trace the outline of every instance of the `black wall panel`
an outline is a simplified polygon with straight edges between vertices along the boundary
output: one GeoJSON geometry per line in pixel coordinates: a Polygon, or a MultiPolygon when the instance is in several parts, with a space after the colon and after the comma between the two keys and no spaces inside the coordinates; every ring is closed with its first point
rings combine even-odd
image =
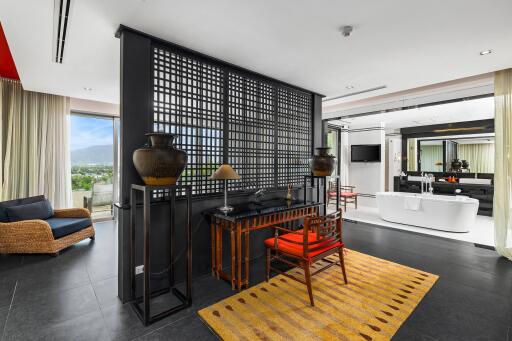
{"type": "MultiPolygon", "coordinates": [[[[117,205],[119,241],[119,297],[124,302],[130,300],[129,257],[129,190],[132,183],[142,183],[132,163],[132,152],[146,143],[145,132],[158,131],[178,134],[177,146],[189,154],[189,163],[180,181],[194,186],[196,196],[193,202],[193,276],[207,274],[210,270],[210,232],[207,220],[200,212],[222,205],[222,183],[207,179],[222,162],[230,162],[242,176],[242,180],[230,182],[230,203],[234,204],[248,201],[257,188],[270,188],[269,197],[282,197],[287,191],[277,188],[291,183],[302,184],[304,174],[309,173],[307,165],[314,147],[321,146],[321,96],[161,40],[122,26],[117,34],[121,39],[121,154],[120,201],[117,205]]],[[[169,207],[160,200],[166,193],[154,193],[151,224],[152,288],[157,289],[166,285],[167,257],[161,257],[169,251],[169,207]]],[[[185,203],[178,199],[176,210],[176,254],[182,255],[185,248],[184,211],[185,203]]],[[[270,235],[270,230],[254,232],[251,236],[251,258],[262,256],[264,249],[262,240],[270,235]]],[[[137,265],[142,263],[142,230],[138,224],[135,252],[137,265]]],[[[177,257],[177,281],[184,268],[184,257],[177,257]]],[[[137,221],[141,220],[142,211],[138,208],[137,221]]],[[[296,189],[295,196],[301,198],[303,194],[296,189]]]]}

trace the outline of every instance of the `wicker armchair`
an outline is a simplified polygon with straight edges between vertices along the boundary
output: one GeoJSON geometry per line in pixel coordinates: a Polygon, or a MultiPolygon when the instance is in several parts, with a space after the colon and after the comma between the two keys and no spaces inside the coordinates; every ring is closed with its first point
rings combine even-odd
{"type": "MultiPolygon", "coordinates": [[[[60,251],[70,246],[87,238],[95,239],[95,231],[92,225],[76,232],[57,239],[54,238],[50,224],[44,220],[24,220],[15,222],[0,222],[0,253],[45,253],[57,256],[60,251]]],[[[90,218],[90,213],[87,209],[79,208],[72,208],[68,209],[54,209],[54,218],[90,218]]]]}

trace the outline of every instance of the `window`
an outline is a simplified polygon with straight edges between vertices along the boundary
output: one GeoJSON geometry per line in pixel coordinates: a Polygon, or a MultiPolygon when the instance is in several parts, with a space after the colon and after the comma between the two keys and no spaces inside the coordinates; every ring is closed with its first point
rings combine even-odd
{"type": "Polygon", "coordinates": [[[115,147],[117,142],[114,138],[115,122],[114,118],[95,115],[72,113],[71,118],[70,151],[73,207],[84,207],[90,209],[94,219],[105,218],[111,218],[114,198],[114,185],[118,175],[114,170],[117,163],[114,156],[115,147]]]}
{"type": "MultiPolygon", "coordinates": [[[[198,195],[218,193],[222,192],[222,183],[208,179],[218,166],[227,161],[240,175],[242,179],[229,182],[230,191],[238,191],[250,189],[284,187],[289,184],[302,184],[304,175],[309,174],[308,161],[311,155],[312,115],[312,95],[260,79],[250,74],[235,71],[225,66],[219,66],[197,57],[155,44],[153,51],[153,131],[177,134],[176,146],[187,152],[190,160],[179,182],[193,186],[193,194],[198,195]]],[[[156,195],[163,196],[165,192],[156,195]]]]}

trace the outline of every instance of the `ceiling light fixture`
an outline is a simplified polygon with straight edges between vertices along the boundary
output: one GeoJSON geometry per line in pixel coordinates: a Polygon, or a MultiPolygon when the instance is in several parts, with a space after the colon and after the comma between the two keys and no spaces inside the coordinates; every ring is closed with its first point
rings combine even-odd
{"type": "Polygon", "coordinates": [[[92,88],[90,87],[84,87],[82,88],[86,91],[92,91],[92,88]]]}
{"type": "Polygon", "coordinates": [[[344,37],[349,37],[353,31],[354,27],[349,25],[344,25],[346,26],[342,26],[340,29],[341,32],[344,37]]]}
{"type": "Polygon", "coordinates": [[[345,89],[350,89],[348,90],[353,89],[354,89],[354,86],[350,85],[349,85],[345,87],[347,88],[345,89]]]}
{"type": "Polygon", "coordinates": [[[490,50],[485,50],[480,52],[480,55],[487,55],[492,53],[492,50],[488,49],[490,50]]]}

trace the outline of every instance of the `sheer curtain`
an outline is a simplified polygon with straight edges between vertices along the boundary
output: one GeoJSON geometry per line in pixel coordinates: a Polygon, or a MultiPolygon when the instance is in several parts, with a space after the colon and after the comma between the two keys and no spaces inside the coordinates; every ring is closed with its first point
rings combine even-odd
{"type": "Polygon", "coordinates": [[[417,171],[417,139],[415,138],[411,138],[407,140],[407,171],[417,171]]]}
{"type": "Polygon", "coordinates": [[[511,219],[512,201],[511,195],[512,193],[512,141],[512,69],[507,69],[495,73],[495,166],[494,195],[493,213],[495,226],[495,245],[496,249],[499,254],[512,260],[512,223],[511,219]]]}
{"type": "Polygon", "coordinates": [[[494,143],[483,143],[481,144],[458,144],[458,158],[461,160],[466,160],[469,164],[469,168],[472,173],[494,173],[495,149],[494,143]]]}
{"type": "Polygon", "coordinates": [[[340,141],[341,141],[339,148],[340,148],[340,153],[341,159],[339,160],[340,164],[340,185],[350,185],[349,178],[349,174],[350,152],[350,147],[348,137],[348,127],[343,125],[340,131],[341,137],[340,141]]]}
{"type": "Polygon", "coordinates": [[[71,190],[69,148],[69,99],[65,97],[27,91],[23,90],[20,82],[0,78],[0,106],[2,122],[0,128],[1,151],[0,160],[1,175],[0,198],[5,200],[43,194],[49,199],[56,208],[70,207],[71,203],[71,190]]]}

